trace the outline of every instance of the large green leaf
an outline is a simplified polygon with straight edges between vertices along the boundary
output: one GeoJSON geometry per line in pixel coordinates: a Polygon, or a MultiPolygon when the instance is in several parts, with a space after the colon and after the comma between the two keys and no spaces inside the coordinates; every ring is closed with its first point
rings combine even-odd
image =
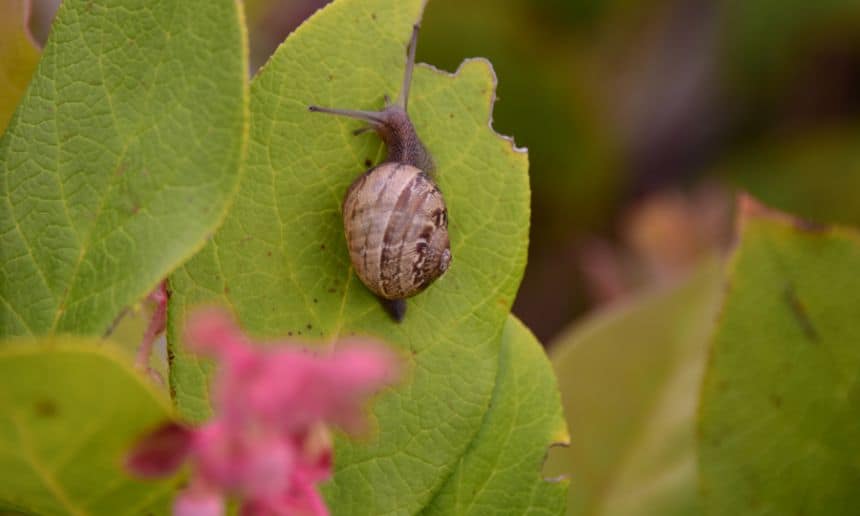
{"type": "Polygon", "coordinates": [[[555,375],[541,345],[526,327],[511,315],[502,336],[498,373],[495,389],[481,429],[454,472],[423,514],[458,515],[517,514],[560,514],[564,512],[568,484],[566,480],[547,481],[540,476],[548,445],[568,442],[569,438],[561,406],[555,375]]]}
{"type": "Polygon", "coordinates": [[[423,7],[421,0],[339,0],[318,12],[288,38],[251,84],[251,136],[246,174],[232,211],[210,245],[171,277],[172,295],[169,322],[172,360],[171,383],[180,411],[196,421],[208,415],[207,366],[184,353],[178,336],[188,309],[199,303],[221,303],[232,307],[243,327],[260,336],[291,335],[329,340],[354,333],[377,335],[404,351],[411,369],[403,387],[381,398],[374,409],[379,431],[365,442],[338,441],[336,453],[336,474],[327,496],[338,514],[414,513],[427,504],[446,481],[480,429],[493,391],[498,365],[499,338],[524,267],[528,232],[529,198],[526,155],[489,129],[496,77],[485,60],[466,61],[454,76],[423,66],[417,67],[409,107],[415,126],[437,162],[436,177],[448,203],[453,257],[451,269],[425,292],[410,301],[404,323],[394,324],[351,270],[342,227],[340,205],[348,185],[383,153],[376,135],[352,136],[359,123],[307,112],[308,104],[362,108],[382,107],[383,94],[397,94],[402,75],[407,41],[423,7]]]}
{"type": "Polygon", "coordinates": [[[24,98],[0,144],[0,334],[17,335],[64,331],[92,334],[103,333],[122,308],[142,296],[164,276],[203,244],[204,238],[219,223],[236,188],[246,134],[246,60],[240,10],[233,0],[67,0],[61,5],[41,62],[24,98]]]}
{"type": "Polygon", "coordinates": [[[705,265],[688,279],[676,286],[645,294],[620,307],[610,308],[575,326],[554,343],[552,357],[562,390],[565,412],[573,438],[570,448],[552,450],[547,465],[547,474],[569,473],[571,480],[567,515],[696,515],[700,513],[696,462],[695,419],[698,396],[710,336],[721,290],[720,265],[714,260],[705,265]]]}
{"type": "Polygon", "coordinates": [[[0,348],[0,512],[17,511],[34,514],[111,515],[139,515],[155,509],[165,513],[176,480],[140,481],[129,477],[121,468],[124,456],[137,437],[171,416],[171,408],[166,396],[154,390],[143,377],[101,342],[54,337],[36,341],[6,341],[0,348]]]}
{"type": "Polygon", "coordinates": [[[29,0],[0,0],[0,135],[4,131],[9,120],[24,93],[39,59],[40,51],[27,30],[27,19],[29,0]]]}
{"type": "Polygon", "coordinates": [[[741,204],[743,228],[729,276],[729,288],[714,341],[702,394],[700,458],[702,488],[709,515],[856,514],[860,503],[860,423],[857,410],[860,405],[860,274],[860,235],[844,229],[812,229],[745,200],[741,204]]]}

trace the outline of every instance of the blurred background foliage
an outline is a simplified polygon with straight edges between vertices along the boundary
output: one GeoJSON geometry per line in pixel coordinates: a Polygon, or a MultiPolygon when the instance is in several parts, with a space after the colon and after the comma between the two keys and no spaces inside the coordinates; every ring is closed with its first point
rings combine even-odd
{"type": "MultiPolygon", "coordinates": [[[[860,150],[856,144],[860,138],[860,2],[852,0],[574,0],[433,0],[427,5],[418,59],[452,72],[465,57],[484,56],[493,62],[499,81],[493,126],[530,151],[533,210],[529,264],[514,310],[545,344],[577,317],[604,304],[616,302],[641,289],[682,277],[705,255],[729,242],[730,197],[737,188],[747,190],[773,206],[817,221],[860,224],[860,150]]],[[[253,73],[293,29],[328,1],[324,0],[245,0],[253,73]]],[[[29,25],[37,42],[45,40],[58,0],[35,0],[29,25]]]]}

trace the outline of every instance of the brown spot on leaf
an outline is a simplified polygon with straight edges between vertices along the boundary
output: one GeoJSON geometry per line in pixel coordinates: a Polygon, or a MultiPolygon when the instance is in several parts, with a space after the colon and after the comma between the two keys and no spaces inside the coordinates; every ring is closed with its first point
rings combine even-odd
{"type": "Polygon", "coordinates": [[[33,408],[37,416],[44,418],[50,418],[56,416],[58,412],[58,408],[56,404],[53,400],[47,399],[42,399],[36,401],[33,408]]]}
{"type": "Polygon", "coordinates": [[[811,342],[818,342],[818,333],[809,317],[805,304],[799,298],[792,284],[788,284],[784,292],[784,299],[791,311],[795,319],[805,335],[811,342]]]}
{"type": "Polygon", "coordinates": [[[798,229],[807,232],[815,233],[828,231],[829,227],[828,225],[806,219],[795,217],[793,220],[794,226],[798,229]]]}

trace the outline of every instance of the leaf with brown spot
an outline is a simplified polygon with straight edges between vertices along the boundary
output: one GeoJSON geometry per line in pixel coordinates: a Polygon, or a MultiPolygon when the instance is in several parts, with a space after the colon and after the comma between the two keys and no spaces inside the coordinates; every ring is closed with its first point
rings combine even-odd
{"type": "Polygon", "coordinates": [[[176,475],[157,481],[143,481],[131,477],[122,466],[133,444],[141,435],[171,418],[173,411],[166,394],[153,388],[148,379],[130,366],[131,361],[103,340],[51,337],[34,340],[7,340],[0,344],[0,513],[51,514],[132,516],[152,511],[159,514],[166,513],[178,481],[176,475]]]}
{"type": "Polygon", "coordinates": [[[860,426],[857,415],[860,397],[860,234],[852,230],[836,227],[806,231],[791,217],[746,199],[741,201],[741,239],[732,259],[728,276],[729,285],[716,333],[702,394],[699,449],[702,492],[708,515],[854,514],[860,505],[860,426]]]}

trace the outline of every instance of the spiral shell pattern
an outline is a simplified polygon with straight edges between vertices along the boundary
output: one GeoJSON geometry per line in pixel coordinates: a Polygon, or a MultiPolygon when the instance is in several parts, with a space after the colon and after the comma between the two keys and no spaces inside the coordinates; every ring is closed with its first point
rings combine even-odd
{"type": "Polygon", "coordinates": [[[388,162],[366,171],[350,186],[343,203],[344,226],[351,260],[358,276],[367,287],[379,296],[388,299],[403,299],[419,293],[447,270],[451,260],[451,255],[447,227],[447,210],[441,192],[429,176],[414,166],[402,163],[388,162]]]}

